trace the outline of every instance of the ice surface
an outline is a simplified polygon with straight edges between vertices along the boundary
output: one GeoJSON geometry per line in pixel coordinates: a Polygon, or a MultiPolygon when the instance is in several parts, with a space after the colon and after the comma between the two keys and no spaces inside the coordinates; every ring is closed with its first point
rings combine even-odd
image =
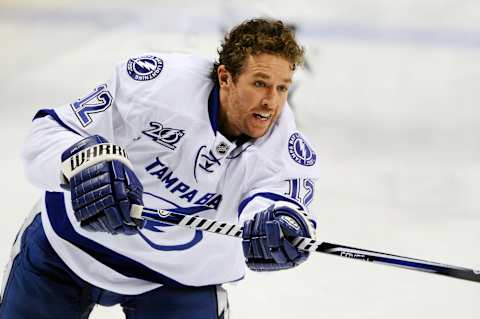
{"type": "MultiPolygon", "coordinates": [[[[62,104],[76,99],[107,78],[116,62],[131,54],[159,50],[195,52],[213,58],[223,30],[247,17],[262,15],[279,17],[297,25],[299,37],[307,48],[309,68],[298,74],[298,86],[292,97],[299,124],[316,148],[321,164],[321,177],[314,206],[319,218],[319,239],[337,243],[473,268],[480,268],[480,206],[477,193],[480,186],[480,135],[478,102],[480,98],[480,4],[476,1],[459,0],[431,1],[334,1],[330,0],[268,1],[135,1],[16,1],[0,3],[0,108],[3,119],[0,194],[3,205],[0,263],[6,264],[15,233],[40,193],[24,179],[19,151],[35,109],[62,104]]],[[[267,274],[248,273],[246,280],[230,288],[232,318],[344,318],[393,319],[402,318],[471,319],[479,317],[480,286],[474,283],[316,254],[296,270],[267,274]]],[[[96,308],[91,319],[122,318],[120,308],[96,308]]]]}

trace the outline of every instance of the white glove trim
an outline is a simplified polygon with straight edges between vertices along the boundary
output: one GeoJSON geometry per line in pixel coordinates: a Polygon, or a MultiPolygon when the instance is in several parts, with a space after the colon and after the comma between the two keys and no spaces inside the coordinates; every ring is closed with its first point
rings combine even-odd
{"type": "Polygon", "coordinates": [[[69,181],[71,177],[83,170],[103,161],[108,161],[117,160],[121,162],[131,169],[132,169],[132,165],[128,158],[124,149],[117,145],[109,143],[103,143],[94,145],[75,154],[62,162],[62,173],[65,179],[69,181]]]}

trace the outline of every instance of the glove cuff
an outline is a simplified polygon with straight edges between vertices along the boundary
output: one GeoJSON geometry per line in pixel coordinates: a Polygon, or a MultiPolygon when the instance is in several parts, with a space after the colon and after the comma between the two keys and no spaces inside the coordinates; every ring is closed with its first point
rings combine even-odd
{"type": "Polygon", "coordinates": [[[65,181],[69,181],[71,177],[83,170],[96,164],[103,161],[109,161],[118,160],[132,170],[132,166],[125,151],[121,146],[110,143],[108,143],[105,139],[98,136],[92,136],[94,137],[89,137],[75,144],[62,154],[62,174],[65,181]]]}

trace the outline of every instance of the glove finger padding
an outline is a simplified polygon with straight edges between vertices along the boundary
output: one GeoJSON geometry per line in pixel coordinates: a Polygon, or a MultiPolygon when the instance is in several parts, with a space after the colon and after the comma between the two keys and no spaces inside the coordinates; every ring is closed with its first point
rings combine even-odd
{"type": "Polygon", "coordinates": [[[132,205],[143,206],[143,186],[133,171],[124,151],[118,145],[107,144],[105,139],[98,136],[93,136],[79,142],[63,153],[62,158],[65,168],[70,162],[78,165],[71,164],[72,169],[65,169],[64,173],[67,178],[69,173],[74,172],[66,185],[71,192],[72,206],[76,218],[80,223],[81,227],[91,231],[99,231],[113,233],[133,234],[138,232],[137,227],[143,227],[144,222],[135,220],[130,216],[132,205]]]}
{"type": "Polygon", "coordinates": [[[301,251],[296,248],[288,239],[289,237],[292,238],[301,236],[304,237],[309,237],[307,236],[302,236],[302,232],[291,232],[290,230],[286,230],[285,226],[282,222],[278,220],[274,220],[267,224],[267,238],[275,238],[270,240],[270,242],[275,241],[275,245],[269,245],[272,257],[277,263],[281,264],[285,263],[292,262],[292,264],[298,264],[306,260],[309,256],[309,252],[301,251]],[[289,235],[285,234],[289,232],[289,235]]]}
{"type": "Polygon", "coordinates": [[[255,215],[253,220],[247,220],[244,225],[243,230],[243,234],[244,242],[243,247],[244,251],[244,255],[256,259],[272,259],[270,251],[268,248],[266,235],[265,230],[266,215],[260,214],[255,215]]]}
{"type": "Polygon", "coordinates": [[[300,251],[294,247],[289,239],[297,237],[306,237],[311,238],[313,233],[312,227],[307,215],[289,207],[285,206],[281,206],[274,209],[274,218],[278,223],[285,238],[282,241],[282,250],[275,254],[272,252],[273,256],[278,258],[279,253],[281,254],[285,254],[288,259],[296,263],[298,262],[302,262],[308,258],[310,252],[300,251]]]}
{"type": "Polygon", "coordinates": [[[140,198],[143,192],[143,189],[140,182],[133,172],[129,168],[118,161],[112,161],[111,163],[113,180],[113,194],[121,214],[125,223],[131,225],[135,225],[130,215],[130,209],[132,204],[144,205],[140,198]]]}
{"type": "Polygon", "coordinates": [[[136,232],[136,226],[144,226],[134,222],[130,216],[131,204],[143,205],[142,198],[142,188],[140,183],[137,178],[133,178],[134,174],[128,167],[117,161],[111,161],[98,164],[86,169],[86,172],[78,173],[95,177],[95,170],[101,168],[103,171],[104,176],[100,175],[97,179],[84,182],[72,187],[72,205],[74,209],[77,220],[81,222],[81,226],[96,231],[107,231],[111,233],[122,233],[131,234],[136,232]],[[105,166],[109,168],[108,173],[103,170],[105,166]],[[84,193],[85,189],[89,189],[88,193],[84,193]],[[82,187],[85,183],[88,187],[82,187]],[[74,195],[83,194],[78,197],[74,195]]]}
{"type": "Polygon", "coordinates": [[[257,213],[252,220],[245,221],[243,235],[243,248],[246,262],[250,269],[257,271],[267,271],[291,268],[305,261],[310,256],[308,252],[298,250],[290,241],[293,237],[311,237],[313,230],[307,215],[303,212],[289,206],[278,206],[272,205],[267,210],[257,213]]]}

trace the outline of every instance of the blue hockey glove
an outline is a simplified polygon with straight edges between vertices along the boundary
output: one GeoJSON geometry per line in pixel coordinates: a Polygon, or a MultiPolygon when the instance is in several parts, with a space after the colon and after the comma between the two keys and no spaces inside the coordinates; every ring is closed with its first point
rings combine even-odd
{"type": "Polygon", "coordinates": [[[131,169],[131,165],[123,149],[117,145],[110,144],[102,136],[94,135],[80,141],[73,145],[62,154],[62,160],[64,180],[66,182],[63,186],[70,190],[73,209],[77,220],[83,228],[92,231],[99,231],[114,234],[122,233],[130,235],[138,232],[137,227],[143,227],[144,222],[131,218],[130,213],[133,205],[133,209],[143,206],[143,186],[131,169]]]}
{"type": "Polygon", "coordinates": [[[277,206],[273,205],[266,209],[256,214],[252,220],[248,220],[244,223],[243,232],[243,249],[247,265],[251,270],[258,271],[272,271],[286,269],[294,267],[305,261],[308,257],[310,253],[296,249],[288,239],[299,236],[311,238],[313,234],[313,230],[306,214],[296,209],[289,206],[277,206]]]}

